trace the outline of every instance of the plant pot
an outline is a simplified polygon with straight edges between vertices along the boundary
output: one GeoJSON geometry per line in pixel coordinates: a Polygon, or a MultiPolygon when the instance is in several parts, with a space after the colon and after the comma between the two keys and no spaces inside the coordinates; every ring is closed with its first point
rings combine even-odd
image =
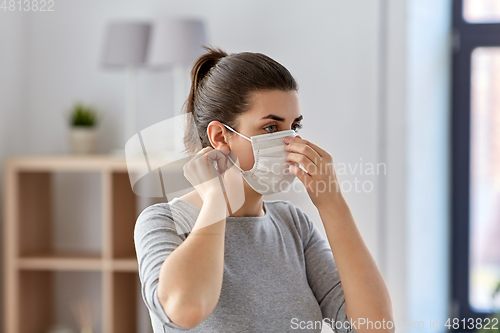
{"type": "Polygon", "coordinates": [[[70,138],[71,152],[74,154],[93,154],[97,152],[97,129],[93,127],[86,127],[82,126],[80,127],[76,126],[71,128],[69,134],[70,138]]]}

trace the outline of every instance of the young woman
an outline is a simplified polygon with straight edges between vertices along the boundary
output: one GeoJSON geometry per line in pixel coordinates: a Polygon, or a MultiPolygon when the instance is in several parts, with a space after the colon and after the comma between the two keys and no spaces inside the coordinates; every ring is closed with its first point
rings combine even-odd
{"type": "Polygon", "coordinates": [[[192,85],[185,112],[192,117],[194,127],[188,129],[185,136],[186,150],[195,156],[184,166],[184,174],[195,188],[192,192],[165,203],[155,204],[142,211],[137,221],[134,234],[143,298],[149,310],[155,333],[185,331],[202,332],[320,332],[322,321],[338,332],[394,332],[391,300],[382,276],[360,234],[348,206],[336,184],[337,180],[331,155],[326,150],[294,133],[301,127],[302,116],[299,105],[297,84],[289,71],[276,61],[262,54],[248,52],[228,54],[219,49],[206,48],[207,52],[197,60],[191,72],[192,85]],[[287,200],[263,200],[263,195],[293,188],[290,183],[296,177],[303,183],[312,202],[318,209],[328,240],[323,237],[305,213],[287,200]]]}

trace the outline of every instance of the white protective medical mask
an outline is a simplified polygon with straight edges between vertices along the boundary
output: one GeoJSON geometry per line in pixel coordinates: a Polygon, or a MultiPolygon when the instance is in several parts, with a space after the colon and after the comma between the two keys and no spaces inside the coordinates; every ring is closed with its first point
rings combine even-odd
{"type": "Polygon", "coordinates": [[[252,169],[246,171],[242,169],[228,156],[231,161],[241,172],[242,176],[249,185],[257,192],[263,195],[275,193],[287,190],[296,176],[289,171],[289,167],[292,163],[285,160],[290,152],[284,150],[285,143],[283,141],[283,137],[290,136],[294,137],[298,134],[293,130],[286,130],[254,136],[250,138],[236,131],[230,127],[224,124],[225,127],[243,137],[252,143],[254,158],[254,164],[252,169]]]}

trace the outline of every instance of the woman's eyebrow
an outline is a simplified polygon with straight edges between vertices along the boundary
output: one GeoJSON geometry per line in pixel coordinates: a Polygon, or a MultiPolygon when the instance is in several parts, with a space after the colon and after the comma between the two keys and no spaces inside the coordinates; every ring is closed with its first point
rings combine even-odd
{"type": "MultiPolygon", "coordinates": [[[[266,116],[261,119],[272,119],[274,120],[283,122],[285,120],[284,118],[273,114],[270,114],[266,116]]],[[[299,121],[303,119],[303,116],[301,115],[295,119],[294,122],[299,121]]]]}

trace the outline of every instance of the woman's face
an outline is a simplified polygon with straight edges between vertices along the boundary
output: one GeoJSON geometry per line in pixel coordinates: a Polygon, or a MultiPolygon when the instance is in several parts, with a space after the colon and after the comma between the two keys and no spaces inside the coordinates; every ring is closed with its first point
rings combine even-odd
{"type": "MultiPolygon", "coordinates": [[[[237,119],[237,126],[233,129],[248,137],[285,130],[299,130],[302,117],[299,104],[298,95],[297,91],[284,91],[274,90],[272,91],[261,91],[253,93],[251,107],[248,111],[241,115],[237,119]]],[[[238,158],[241,170],[250,170],[254,164],[254,158],[251,142],[224,127],[224,128],[230,135],[228,142],[229,150],[235,153],[238,158]]]]}

